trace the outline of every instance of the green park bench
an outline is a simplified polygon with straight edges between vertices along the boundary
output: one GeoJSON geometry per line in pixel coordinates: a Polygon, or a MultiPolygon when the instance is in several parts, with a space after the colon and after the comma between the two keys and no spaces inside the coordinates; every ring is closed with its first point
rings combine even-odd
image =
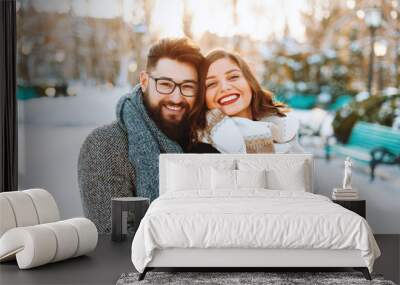
{"type": "Polygon", "coordinates": [[[299,93],[298,93],[289,97],[288,101],[287,99],[287,105],[288,103],[289,107],[296,109],[301,109],[308,110],[313,108],[316,104],[316,96],[311,95],[307,95],[299,93]]]}
{"type": "Polygon", "coordinates": [[[374,180],[374,172],[377,165],[382,164],[394,165],[396,164],[400,165],[400,131],[384,126],[377,124],[373,124],[365,122],[357,122],[353,128],[346,144],[337,144],[331,145],[328,143],[325,148],[325,153],[328,161],[332,153],[339,155],[348,156],[359,162],[368,163],[370,167],[370,176],[371,180],[374,180]]]}
{"type": "Polygon", "coordinates": [[[30,99],[39,97],[39,95],[35,87],[31,86],[17,86],[17,99],[20,100],[28,100],[30,99]]]}
{"type": "Polygon", "coordinates": [[[353,99],[353,97],[348,95],[341,95],[336,99],[334,103],[330,104],[328,108],[331,111],[336,111],[340,109],[351,102],[353,99]]]}

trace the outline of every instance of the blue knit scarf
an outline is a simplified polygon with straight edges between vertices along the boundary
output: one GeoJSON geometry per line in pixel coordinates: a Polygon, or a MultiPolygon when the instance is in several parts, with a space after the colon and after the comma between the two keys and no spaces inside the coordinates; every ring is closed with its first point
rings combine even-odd
{"type": "Polygon", "coordinates": [[[127,133],[128,141],[128,157],[135,171],[135,181],[136,195],[140,197],[147,197],[152,201],[159,196],[159,153],[182,153],[183,151],[181,147],[177,142],[173,141],[169,138],[160,130],[149,116],[143,102],[143,94],[140,85],[136,85],[132,93],[124,96],[120,99],[117,105],[117,118],[120,125],[127,133]]]}

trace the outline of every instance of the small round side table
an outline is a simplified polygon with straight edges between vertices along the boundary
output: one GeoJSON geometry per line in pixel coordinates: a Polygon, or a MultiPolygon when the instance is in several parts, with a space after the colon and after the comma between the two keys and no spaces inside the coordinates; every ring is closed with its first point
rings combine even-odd
{"type": "Polygon", "coordinates": [[[126,239],[128,226],[128,211],[132,211],[134,215],[134,233],[139,226],[141,220],[144,216],[149,206],[150,202],[149,198],[139,197],[121,197],[119,198],[112,198],[112,230],[111,239],[114,241],[122,241],[126,239]]]}

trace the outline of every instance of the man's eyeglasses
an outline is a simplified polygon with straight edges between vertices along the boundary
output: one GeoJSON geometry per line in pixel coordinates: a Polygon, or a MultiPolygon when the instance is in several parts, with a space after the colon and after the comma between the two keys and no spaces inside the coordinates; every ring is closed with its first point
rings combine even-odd
{"type": "Polygon", "coordinates": [[[177,83],[171,79],[163,77],[156,78],[150,75],[148,76],[153,79],[155,81],[156,85],[156,89],[159,93],[167,95],[172,94],[177,86],[179,87],[181,95],[187,97],[192,97],[196,96],[198,91],[198,87],[197,83],[188,81],[185,81],[181,83],[177,83]]]}

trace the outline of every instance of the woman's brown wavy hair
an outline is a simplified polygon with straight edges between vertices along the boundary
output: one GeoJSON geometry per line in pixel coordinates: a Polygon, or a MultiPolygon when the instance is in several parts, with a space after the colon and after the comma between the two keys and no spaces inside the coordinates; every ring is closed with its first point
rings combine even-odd
{"type": "Polygon", "coordinates": [[[199,141],[198,132],[204,130],[206,126],[206,117],[207,107],[205,101],[206,88],[205,83],[209,67],[214,62],[223,58],[227,58],[236,64],[240,69],[248,83],[252,91],[252,99],[250,104],[252,115],[254,120],[259,120],[264,117],[272,115],[276,115],[282,117],[284,117],[289,110],[285,104],[273,100],[274,94],[267,90],[262,88],[246,62],[238,55],[218,48],[217,50],[211,51],[206,57],[200,69],[199,80],[199,98],[202,103],[195,106],[192,112],[193,115],[190,130],[190,136],[192,139],[192,143],[196,143],[199,141]]]}

